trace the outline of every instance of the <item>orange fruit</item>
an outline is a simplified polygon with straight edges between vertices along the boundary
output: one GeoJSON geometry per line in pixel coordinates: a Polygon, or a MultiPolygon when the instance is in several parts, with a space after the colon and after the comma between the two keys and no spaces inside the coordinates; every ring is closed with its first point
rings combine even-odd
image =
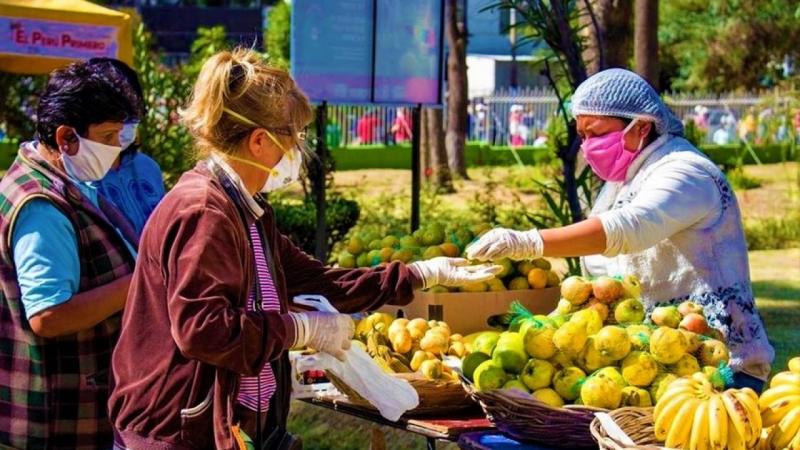
{"type": "Polygon", "coordinates": [[[546,287],[547,283],[547,271],[539,268],[535,268],[530,270],[527,277],[529,283],[533,289],[542,289],[546,287]]]}
{"type": "Polygon", "coordinates": [[[460,251],[459,247],[452,243],[444,243],[439,246],[445,256],[450,257],[456,257],[460,256],[460,251]]]}

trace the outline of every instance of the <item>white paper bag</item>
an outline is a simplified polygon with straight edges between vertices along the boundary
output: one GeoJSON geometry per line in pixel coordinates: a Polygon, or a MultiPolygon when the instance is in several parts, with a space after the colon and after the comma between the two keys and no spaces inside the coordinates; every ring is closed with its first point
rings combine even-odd
{"type": "MultiPolygon", "coordinates": [[[[417,392],[407,381],[393,377],[383,371],[362,348],[354,345],[346,353],[346,361],[341,361],[331,355],[321,352],[298,360],[296,369],[301,372],[308,370],[325,370],[331,372],[376,408],[385,419],[393,421],[398,420],[403,413],[418,406],[419,400],[417,392]]],[[[323,296],[309,295],[294,297],[295,304],[312,307],[325,312],[338,312],[323,296]]]]}

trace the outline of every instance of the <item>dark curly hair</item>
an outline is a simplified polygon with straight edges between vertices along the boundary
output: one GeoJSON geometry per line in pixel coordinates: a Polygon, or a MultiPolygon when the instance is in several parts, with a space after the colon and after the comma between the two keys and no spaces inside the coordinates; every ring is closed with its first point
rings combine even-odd
{"type": "Polygon", "coordinates": [[[56,129],[62,125],[73,127],[79,135],[85,135],[90,125],[108,122],[122,122],[139,119],[142,112],[140,98],[125,75],[108,64],[91,64],[86,61],[79,61],[51,73],[46,87],[39,100],[37,111],[36,130],[38,140],[53,150],[57,147],[55,136],[56,129]]]}

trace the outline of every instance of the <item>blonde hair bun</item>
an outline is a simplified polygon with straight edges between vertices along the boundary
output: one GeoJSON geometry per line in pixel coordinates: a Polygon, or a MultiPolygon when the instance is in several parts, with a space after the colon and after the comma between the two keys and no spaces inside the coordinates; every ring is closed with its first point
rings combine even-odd
{"type": "Polygon", "coordinates": [[[241,142],[254,128],[253,123],[269,130],[288,130],[293,135],[310,123],[313,117],[313,111],[306,96],[299,88],[286,70],[270,66],[259,53],[251,49],[237,48],[231,51],[222,51],[209,58],[203,65],[193,89],[191,100],[187,107],[180,111],[182,121],[196,141],[200,151],[205,153],[214,150],[230,153],[235,152],[241,142]],[[226,108],[235,114],[225,113],[226,108]],[[244,122],[241,117],[249,119],[244,122]]]}

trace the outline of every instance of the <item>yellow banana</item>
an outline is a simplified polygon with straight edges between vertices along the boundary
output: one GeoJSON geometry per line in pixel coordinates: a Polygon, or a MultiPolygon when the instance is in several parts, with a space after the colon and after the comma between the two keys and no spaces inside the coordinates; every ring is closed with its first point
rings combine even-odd
{"type": "MultiPolygon", "coordinates": [[[[746,450],[745,442],[742,435],[738,432],[736,427],[733,426],[732,422],[729,422],[728,427],[728,431],[727,446],[728,450],[746,450]]],[[[729,419],[733,420],[732,419],[729,413],[729,419]]]]}
{"type": "Polygon", "coordinates": [[[667,400],[677,396],[681,396],[682,395],[687,394],[693,397],[697,398],[701,397],[701,393],[697,388],[685,386],[682,386],[675,389],[671,389],[665,392],[663,399],[667,400]]]}
{"type": "Polygon", "coordinates": [[[783,449],[787,448],[797,435],[800,428],[800,407],[792,409],[774,428],[770,440],[771,445],[773,449],[783,449]]]}
{"type": "Polygon", "coordinates": [[[694,399],[690,399],[682,404],[671,425],[664,444],[667,448],[682,449],[689,449],[690,439],[695,412],[700,400],[694,399]]]}
{"type": "Polygon", "coordinates": [[[780,399],[762,407],[760,411],[763,422],[763,426],[768,427],[775,425],[792,409],[800,405],[800,395],[792,395],[780,399]]]}
{"type": "Polygon", "coordinates": [[[691,375],[692,379],[702,384],[706,384],[710,385],[710,383],[708,379],[703,372],[696,372],[691,375]]]}
{"type": "Polygon", "coordinates": [[[796,386],[784,384],[769,389],[763,392],[759,400],[759,405],[761,409],[765,409],[766,405],[770,405],[776,401],[788,396],[800,395],[800,386],[796,386]]]}
{"type": "Polygon", "coordinates": [[[769,433],[772,429],[762,429],[761,435],[757,444],[753,450],[771,450],[769,443],[769,433]]]}
{"type": "Polygon", "coordinates": [[[708,437],[708,401],[701,401],[696,409],[692,424],[692,428],[691,433],[689,449],[692,450],[707,450],[709,442],[708,437]]]}
{"type": "Polygon", "coordinates": [[[759,396],[753,389],[746,387],[739,390],[742,392],[746,394],[750,397],[758,404],[759,396]]]}
{"type": "Polygon", "coordinates": [[[742,438],[745,445],[754,439],[754,434],[753,425],[750,420],[750,418],[745,406],[737,398],[730,389],[721,394],[722,399],[729,417],[731,420],[731,424],[735,427],[737,432],[742,438]]]}
{"type": "Polygon", "coordinates": [[[691,389],[696,392],[699,392],[701,387],[700,383],[694,378],[685,376],[674,381],[669,384],[668,391],[675,390],[683,388],[687,388],[691,389]]]}
{"type": "Polygon", "coordinates": [[[726,410],[722,400],[719,394],[714,394],[709,401],[709,436],[710,448],[713,450],[724,450],[727,444],[728,428],[728,418],[726,410]]]}
{"type": "Polygon", "coordinates": [[[742,390],[733,390],[733,393],[744,406],[748,414],[748,417],[752,425],[753,433],[752,437],[747,443],[748,448],[756,445],[761,434],[762,424],[762,420],[757,401],[753,399],[750,395],[742,390]]]}
{"type": "Polygon", "coordinates": [[[678,399],[694,398],[696,397],[693,393],[689,392],[683,392],[677,393],[673,395],[671,391],[667,391],[656,405],[654,409],[653,414],[654,420],[657,420],[667,405],[672,403],[678,399]]]}
{"type": "Polygon", "coordinates": [[[654,425],[654,433],[657,439],[664,441],[678,412],[685,403],[693,397],[686,395],[684,396],[671,398],[667,401],[665,406],[660,410],[658,415],[654,415],[655,422],[654,425]]]}
{"type": "Polygon", "coordinates": [[[797,433],[790,443],[789,448],[791,450],[800,450],[800,433],[797,433]]]}
{"type": "Polygon", "coordinates": [[[794,386],[800,388],[800,373],[797,373],[786,371],[778,373],[774,376],[770,382],[770,388],[774,388],[783,385],[789,385],[794,386]]]}

